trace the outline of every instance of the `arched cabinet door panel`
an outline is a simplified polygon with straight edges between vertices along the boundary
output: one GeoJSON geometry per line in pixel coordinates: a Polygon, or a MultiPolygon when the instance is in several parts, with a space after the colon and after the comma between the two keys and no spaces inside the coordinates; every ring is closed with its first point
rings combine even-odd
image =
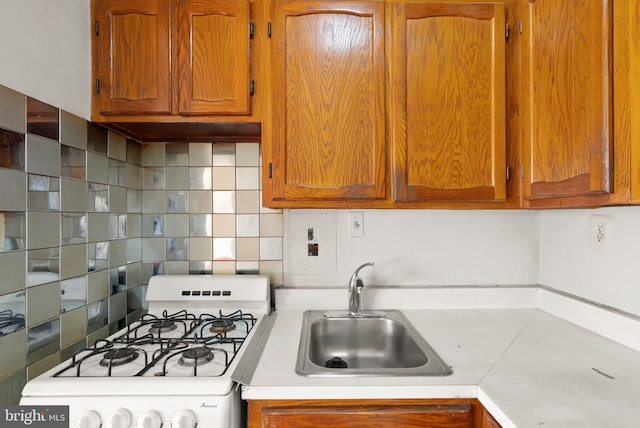
{"type": "Polygon", "coordinates": [[[178,81],[179,88],[178,99],[179,113],[183,115],[212,114],[250,114],[250,38],[249,27],[250,5],[249,0],[177,0],[177,13],[178,81]]]}
{"type": "Polygon", "coordinates": [[[524,142],[523,146],[524,200],[577,196],[601,195],[613,192],[613,12],[611,0],[578,1],[526,0],[522,4],[523,17],[523,116],[524,142]]]}
{"type": "Polygon", "coordinates": [[[171,111],[170,28],[170,0],[101,0],[96,4],[99,10],[96,25],[96,33],[99,48],[97,69],[98,68],[95,92],[99,92],[99,114],[165,114],[171,111]]]}
{"type": "Polygon", "coordinates": [[[95,72],[98,115],[160,116],[160,120],[171,121],[171,116],[220,115],[247,115],[251,114],[250,33],[250,0],[93,0],[95,22],[94,65],[95,72]]]}
{"type": "Polygon", "coordinates": [[[392,4],[391,41],[391,102],[392,108],[391,131],[393,152],[393,197],[395,201],[411,202],[430,201],[501,201],[506,199],[506,154],[505,9],[504,4],[456,2],[438,3],[399,3],[392,4]]]}
{"type": "Polygon", "coordinates": [[[272,54],[273,93],[272,131],[270,144],[272,157],[270,189],[274,201],[332,201],[385,199],[386,195],[385,180],[385,166],[386,162],[384,88],[385,77],[384,50],[384,1],[330,1],[276,0],[273,7],[272,54]]]}

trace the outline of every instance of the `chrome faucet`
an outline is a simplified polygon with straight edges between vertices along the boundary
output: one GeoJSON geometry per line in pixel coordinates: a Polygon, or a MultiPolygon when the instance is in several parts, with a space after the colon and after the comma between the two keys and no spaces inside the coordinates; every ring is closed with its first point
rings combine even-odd
{"type": "Polygon", "coordinates": [[[369,266],[374,266],[374,262],[370,262],[362,265],[358,267],[352,275],[349,281],[349,303],[348,310],[349,316],[362,316],[362,295],[364,291],[364,283],[361,277],[357,276],[362,268],[369,266]]]}

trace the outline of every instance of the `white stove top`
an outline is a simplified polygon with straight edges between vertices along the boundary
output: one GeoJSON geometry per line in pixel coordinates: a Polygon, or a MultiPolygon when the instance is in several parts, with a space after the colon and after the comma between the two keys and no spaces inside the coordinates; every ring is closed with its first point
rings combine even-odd
{"type": "Polygon", "coordinates": [[[127,328],[105,340],[100,340],[93,346],[76,353],[66,366],[53,377],[126,377],[145,376],[168,377],[223,376],[232,362],[241,346],[258,320],[254,315],[238,311],[231,314],[219,313],[215,315],[203,314],[196,316],[192,313],[181,311],[173,314],[155,315],[147,314],[127,328]]]}
{"type": "MultiPolygon", "coordinates": [[[[114,402],[136,403],[131,397],[153,396],[156,403],[159,397],[165,397],[168,407],[184,402],[182,406],[196,414],[205,412],[208,418],[237,400],[231,375],[262,319],[270,310],[268,277],[247,275],[171,276],[152,276],[147,289],[148,313],[122,330],[86,349],[80,350],[71,358],[28,383],[24,389],[21,404],[70,404],[72,419],[86,416],[86,406],[103,406],[106,412],[117,413],[121,410],[114,402]]],[[[129,409],[133,414],[144,409],[129,409]]]]}

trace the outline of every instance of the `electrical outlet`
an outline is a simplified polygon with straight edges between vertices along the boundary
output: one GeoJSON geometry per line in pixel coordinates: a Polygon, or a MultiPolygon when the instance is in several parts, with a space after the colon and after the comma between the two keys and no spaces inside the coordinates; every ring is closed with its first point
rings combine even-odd
{"type": "Polygon", "coordinates": [[[284,236],[289,237],[287,244],[283,249],[283,257],[287,260],[291,275],[306,285],[317,284],[317,280],[324,279],[326,275],[333,276],[337,270],[337,210],[301,210],[289,210],[284,214],[286,221],[284,221],[284,236]]]}
{"type": "Polygon", "coordinates": [[[348,212],[349,230],[349,237],[364,237],[364,219],[363,212],[348,212]]]}
{"type": "Polygon", "coordinates": [[[610,215],[592,215],[590,218],[590,223],[589,236],[591,248],[599,250],[611,251],[613,247],[613,217],[610,215]]]}

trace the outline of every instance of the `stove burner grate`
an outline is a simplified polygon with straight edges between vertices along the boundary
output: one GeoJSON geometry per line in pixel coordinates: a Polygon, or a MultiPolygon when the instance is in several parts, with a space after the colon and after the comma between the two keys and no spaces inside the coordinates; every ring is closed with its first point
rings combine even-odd
{"type": "Polygon", "coordinates": [[[148,332],[155,334],[164,333],[175,330],[178,327],[175,321],[171,319],[165,319],[152,322],[148,332]]]}
{"type": "Polygon", "coordinates": [[[216,319],[209,323],[210,327],[209,330],[213,333],[226,333],[232,331],[236,328],[236,324],[232,320],[228,319],[216,319]]]}
{"type": "Polygon", "coordinates": [[[119,348],[117,349],[113,349],[108,351],[103,354],[103,357],[99,363],[101,366],[105,367],[120,366],[126,364],[135,360],[138,356],[138,352],[132,349],[128,348],[119,348]]]}
{"type": "Polygon", "coordinates": [[[213,333],[216,339],[222,340],[227,338],[227,334],[235,331],[232,336],[238,339],[245,338],[253,326],[256,322],[256,318],[252,315],[239,310],[229,314],[223,314],[221,310],[218,316],[206,313],[200,316],[200,324],[197,331],[192,336],[197,339],[206,339],[211,338],[207,333],[213,333]]]}
{"type": "Polygon", "coordinates": [[[137,321],[127,326],[126,331],[116,340],[120,343],[131,344],[135,343],[140,339],[158,339],[162,341],[169,338],[164,337],[166,333],[171,333],[170,336],[175,337],[180,337],[186,335],[190,327],[188,325],[192,325],[198,321],[195,315],[183,310],[170,314],[165,310],[161,315],[145,314],[137,321]],[[175,333],[170,332],[180,329],[175,333]]]}
{"type": "Polygon", "coordinates": [[[253,315],[239,311],[223,314],[221,310],[218,316],[206,313],[197,316],[184,310],[169,314],[166,310],[161,315],[145,314],[137,321],[128,326],[111,339],[99,339],[93,346],[76,351],[68,364],[52,376],[67,376],[73,372],[76,377],[87,376],[112,376],[112,368],[122,366],[113,372],[113,376],[143,376],[149,372],[156,376],[190,376],[198,376],[201,367],[207,364],[206,376],[223,376],[252,328],[257,320],[253,315]],[[91,370],[95,366],[106,368],[105,374],[91,370]],[[145,357],[143,362],[130,364],[141,356],[145,357]],[[233,334],[227,335],[232,330],[233,334]]]}
{"type": "Polygon", "coordinates": [[[227,350],[214,346],[204,346],[192,347],[187,349],[172,353],[165,358],[161,372],[154,373],[155,376],[169,376],[174,372],[180,368],[189,368],[193,376],[198,376],[198,370],[214,360],[214,353],[220,353],[220,359],[216,358],[223,370],[215,376],[221,376],[225,373],[231,361],[227,350]],[[175,364],[171,363],[174,359],[178,362],[175,364]]]}
{"type": "Polygon", "coordinates": [[[182,352],[181,356],[178,362],[181,366],[185,366],[189,367],[196,366],[200,366],[209,362],[214,358],[213,352],[209,348],[203,347],[197,347],[188,349],[182,352]]]}

